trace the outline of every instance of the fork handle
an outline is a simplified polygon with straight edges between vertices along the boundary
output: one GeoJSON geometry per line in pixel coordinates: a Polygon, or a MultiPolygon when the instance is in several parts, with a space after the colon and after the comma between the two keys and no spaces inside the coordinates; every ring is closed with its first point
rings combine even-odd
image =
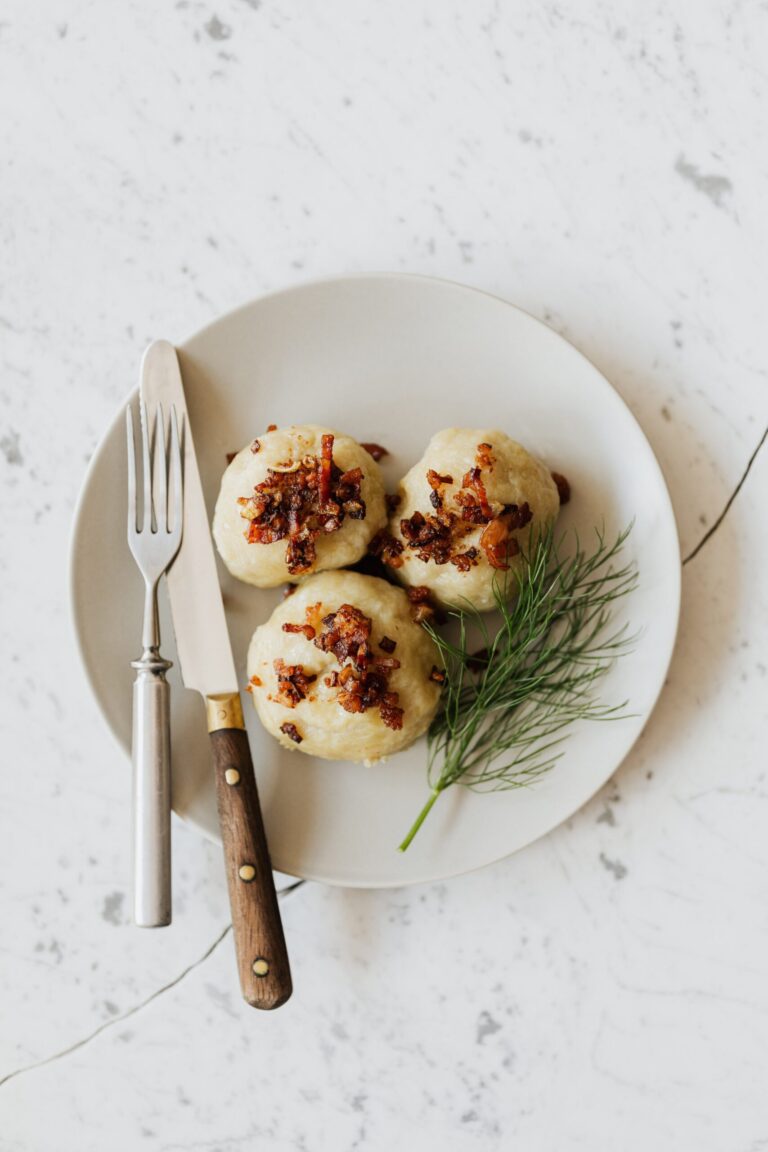
{"type": "Polygon", "coordinates": [[[171,834],[170,711],[170,688],[165,675],[171,663],[163,659],[155,649],[144,653],[142,659],[131,663],[137,674],[133,690],[133,843],[134,922],[140,927],[161,927],[171,923],[171,834]]]}

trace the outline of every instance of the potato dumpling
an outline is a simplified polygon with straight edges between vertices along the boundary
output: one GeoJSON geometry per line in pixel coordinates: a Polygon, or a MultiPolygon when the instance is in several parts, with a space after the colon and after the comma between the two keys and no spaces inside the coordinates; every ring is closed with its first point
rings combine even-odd
{"type": "Polygon", "coordinates": [[[224,474],[213,518],[213,536],[223,561],[233,576],[264,589],[320,571],[352,564],[363,556],[371,539],[386,523],[384,488],[379,467],[370,454],[351,437],[314,425],[298,425],[268,431],[235,455],[224,474]]]}
{"type": "Polygon", "coordinates": [[[564,500],[568,483],[560,476],[555,480],[547,467],[500,430],[447,429],[434,435],[420,461],[405,475],[398,488],[399,503],[390,518],[389,531],[374,541],[374,549],[406,586],[426,586],[435,602],[450,607],[462,607],[470,600],[480,611],[495,607],[493,577],[506,578],[510,593],[515,589],[514,570],[520,570],[525,562],[521,553],[531,537],[545,531],[558,515],[561,486],[564,500]]]}
{"type": "Polygon", "coordinates": [[[407,747],[425,731],[437,711],[442,675],[435,666],[440,662],[435,644],[412,617],[410,601],[403,590],[378,578],[342,570],[310,577],[277,607],[268,621],[255,630],[249,649],[247,666],[253,702],[264,727],[286,747],[327,759],[373,762],[407,747]]]}

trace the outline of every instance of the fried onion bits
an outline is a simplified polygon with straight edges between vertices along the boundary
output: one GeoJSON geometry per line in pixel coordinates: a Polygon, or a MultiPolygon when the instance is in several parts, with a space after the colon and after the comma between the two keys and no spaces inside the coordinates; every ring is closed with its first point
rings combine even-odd
{"type": "Polygon", "coordinates": [[[545,531],[558,515],[560,503],[558,488],[547,467],[504,433],[497,430],[446,429],[433,436],[421,460],[405,475],[398,488],[399,502],[390,516],[388,529],[374,540],[372,549],[404,585],[427,587],[436,602],[446,607],[462,607],[469,599],[479,611],[494,608],[494,574],[502,587],[504,577],[510,592],[514,589],[513,573],[525,563],[523,554],[531,537],[545,531]]]}
{"type": "Polygon", "coordinates": [[[269,620],[254,632],[248,655],[249,689],[262,724],[285,746],[322,758],[370,763],[406,748],[425,732],[437,709],[441,684],[435,674],[436,646],[414,618],[411,602],[404,590],[376,577],[339,570],[310,577],[276,608],[269,620]]]}
{"type": "Polygon", "coordinates": [[[384,488],[379,466],[368,451],[350,437],[316,425],[296,425],[281,429],[272,427],[235,455],[224,473],[214,515],[213,534],[219,553],[233,576],[262,588],[275,587],[286,581],[296,581],[314,573],[353,564],[364,555],[372,538],[387,523],[384,488]]]}

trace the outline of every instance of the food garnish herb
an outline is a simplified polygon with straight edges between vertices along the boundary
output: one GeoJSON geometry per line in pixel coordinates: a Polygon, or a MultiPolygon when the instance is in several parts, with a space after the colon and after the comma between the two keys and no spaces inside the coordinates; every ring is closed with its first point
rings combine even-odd
{"type": "Polygon", "coordinates": [[[494,573],[495,600],[502,621],[493,635],[484,616],[470,604],[449,613],[455,624],[455,640],[438,633],[429,619],[422,623],[438,648],[444,671],[442,706],[428,732],[428,777],[431,793],[399,848],[406,851],[441,793],[456,783],[478,790],[504,790],[528,786],[551,769],[562,755],[568,727],[577,720],[607,720],[626,716],[627,701],[611,706],[595,700],[594,686],[633,643],[625,625],[611,631],[613,604],[636,588],[637,570],[634,562],[616,566],[631,528],[631,524],[608,544],[603,531],[596,530],[596,546],[588,553],[576,538],[575,548],[565,555],[565,539],[555,540],[552,531],[529,543],[527,561],[521,572],[494,573]],[[507,581],[517,582],[516,596],[509,598],[507,581]]]}

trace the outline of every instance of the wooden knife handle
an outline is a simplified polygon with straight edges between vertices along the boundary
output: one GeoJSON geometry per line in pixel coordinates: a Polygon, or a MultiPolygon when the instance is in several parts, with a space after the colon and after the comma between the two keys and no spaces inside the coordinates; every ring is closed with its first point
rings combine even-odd
{"type": "Polygon", "coordinates": [[[233,727],[209,731],[215,767],[218,810],[223,843],[236,952],[243,998],[253,1007],[272,1010],[287,1001],[292,991],[291,973],[248,741],[245,728],[233,727]]]}

